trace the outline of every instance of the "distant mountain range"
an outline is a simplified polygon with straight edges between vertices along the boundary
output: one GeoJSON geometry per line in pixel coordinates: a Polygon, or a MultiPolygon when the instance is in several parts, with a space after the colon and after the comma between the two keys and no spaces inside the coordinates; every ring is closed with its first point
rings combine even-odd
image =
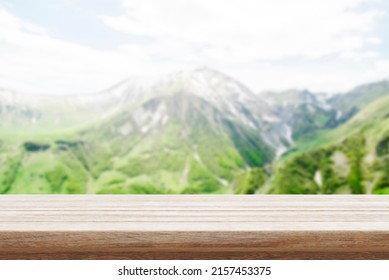
{"type": "Polygon", "coordinates": [[[154,82],[130,79],[100,93],[61,96],[24,94],[2,89],[0,95],[0,193],[56,193],[67,194],[80,193],[117,194],[160,193],[236,193],[243,194],[266,193],[326,194],[341,193],[389,193],[389,80],[361,86],[347,93],[332,95],[301,90],[255,93],[238,81],[212,69],[202,68],[186,72],[180,72],[154,82]]]}

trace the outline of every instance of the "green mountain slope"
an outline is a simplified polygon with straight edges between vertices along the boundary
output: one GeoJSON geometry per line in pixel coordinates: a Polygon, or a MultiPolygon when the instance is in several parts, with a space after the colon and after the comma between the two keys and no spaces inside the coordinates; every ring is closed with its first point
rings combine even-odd
{"type": "Polygon", "coordinates": [[[338,193],[389,193],[389,160],[389,149],[389,96],[377,100],[363,110],[348,122],[334,130],[322,132],[312,139],[307,139],[296,146],[275,169],[276,174],[272,183],[274,193],[321,193],[325,194],[338,193]]]}
{"type": "Polygon", "coordinates": [[[250,167],[263,166],[273,159],[273,151],[260,137],[256,130],[242,123],[238,120],[224,115],[219,109],[200,97],[186,93],[178,92],[170,95],[155,97],[145,102],[134,110],[123,110],[106,120],[87,128],[65,134],[9,137],[3,140],[1,147],[1,162],[3,167],[0,177],[1,193],[164,193],[222,193],[231,192],[231,185],[237,172],[250,167]]]}
{"type": "Polygon", "coordinates": [[[389,91],[389,80],[381,81],[360,86],[344,94],[336,95],[328,101],[339,114],[339,122],[345,122],[351,117],[358,113],[358,112],[378,99],[387,95],[389,91]]]}

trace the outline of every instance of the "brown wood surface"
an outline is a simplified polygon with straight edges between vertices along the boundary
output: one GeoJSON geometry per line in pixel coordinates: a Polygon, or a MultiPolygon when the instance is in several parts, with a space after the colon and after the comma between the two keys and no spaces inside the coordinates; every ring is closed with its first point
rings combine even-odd
{"type": "Polygon", "coordinates": [[[0,259],[389,259],[389,196],[0,196],[0,259]]]}

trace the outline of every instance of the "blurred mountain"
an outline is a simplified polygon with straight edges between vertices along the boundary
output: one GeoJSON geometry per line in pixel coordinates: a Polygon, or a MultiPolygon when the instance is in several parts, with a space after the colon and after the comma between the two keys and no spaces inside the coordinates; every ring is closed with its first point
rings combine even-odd
{"type": "Polygon", "coordinates": [[[355,155],[349,155],[343,149],[354,138],[362,134],[369,148],[370,159],[381,164],[375,174],[380,178],[384,162],[372,151],[386,139],[384,135],[389,129],[385,118],[380,117],[389,115],[387,100],[389,90],[387,81],[359,87],[347,93],[333,96],[301,90],[255,93],[238,81],[224,74],[209,68],[200,68],[194,70],[175,73],[157,81],[128,79],[107,90],[94,94],[65,95],[61,96],[24,94],[2,89],[0,95],[0,193],[317,193],[385,191],[385,187],[365,186],[365,177],[357,177],[363,187],[354,188],[348,180],[331,184],[324,175],[327,169],[321,170],[321,160],[331,162],[333,171],[338,167],[333,156],[350,164],[344,170],[354,170],[353,160],[355,155]],[[316,153],[323,153],[329,149],[334,153],[316,160],[316,153]],[[314,159],[313,167],[304,165],[307,159],[314,159]]]}

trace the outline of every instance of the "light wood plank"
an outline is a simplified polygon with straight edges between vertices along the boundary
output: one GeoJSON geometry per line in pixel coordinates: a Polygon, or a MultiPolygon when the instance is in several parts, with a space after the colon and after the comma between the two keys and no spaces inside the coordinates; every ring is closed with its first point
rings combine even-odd
{"type": "Polygon", "coordinates": [[[257,258],[293,259],[310,258],[389,258],[389,196],[132,196],[0,196],[0,259],[38,259],[42,258],[55,259],[129,259],[133,258],[161,259],[182,258],[186,259],[199,258],[238,259],[257,258]]]}

